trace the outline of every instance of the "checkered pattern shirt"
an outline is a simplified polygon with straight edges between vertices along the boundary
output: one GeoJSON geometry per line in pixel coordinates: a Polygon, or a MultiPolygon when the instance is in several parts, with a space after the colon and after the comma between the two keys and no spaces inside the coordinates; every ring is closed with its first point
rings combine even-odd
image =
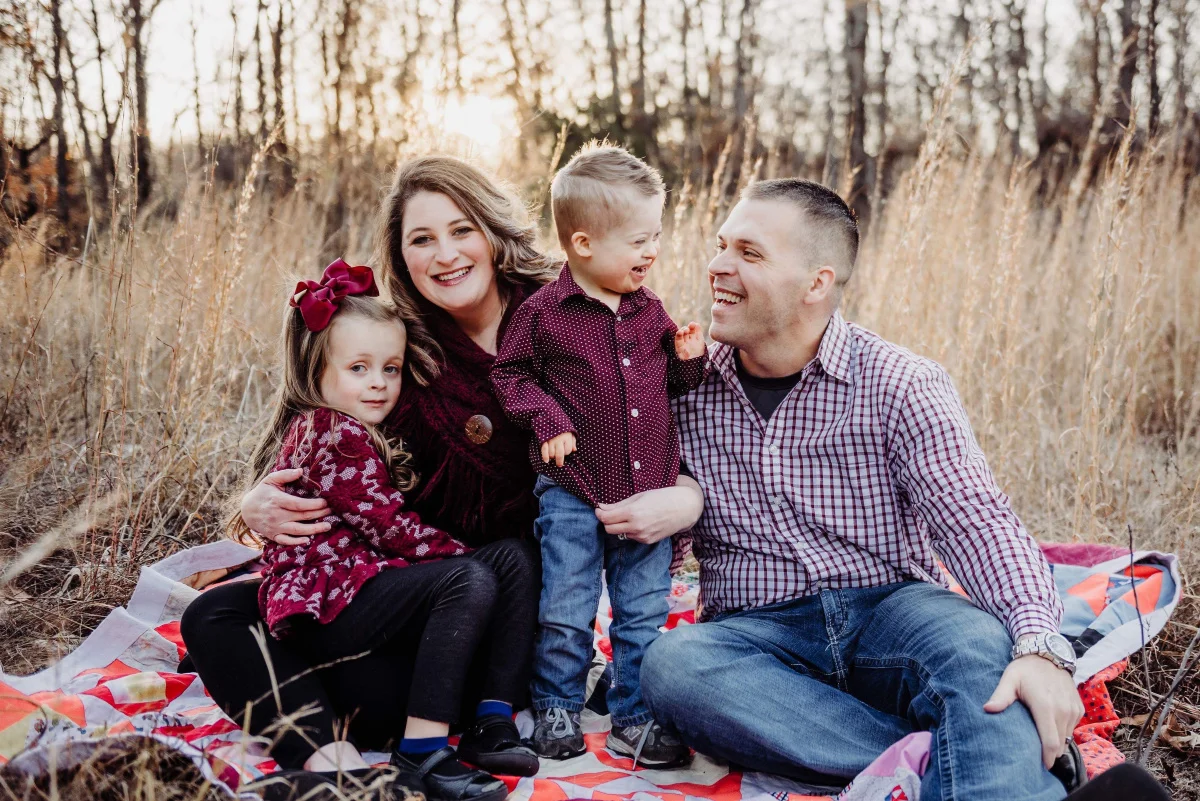
{"type": "Polygon", "coordinates": [[[872,587],[915,578],[946,586],[935,551],[975,602],[1005,623],[1014,640],[1024,634],[1058,630],[1062,609],[1047,562],[998,487],[972,431],[958,395],[945,369],[848,322],[835,312],[814,359],[768,421],[763,419],[747,398],[737,376],[733,347],[718,343],[711,350],[711,371],[697,390],[674,401],[684,464],[703,488],[706,509],[690,535],[699,564],[702,620],[729,611],[769,605],[833,588],[872,587]]]}

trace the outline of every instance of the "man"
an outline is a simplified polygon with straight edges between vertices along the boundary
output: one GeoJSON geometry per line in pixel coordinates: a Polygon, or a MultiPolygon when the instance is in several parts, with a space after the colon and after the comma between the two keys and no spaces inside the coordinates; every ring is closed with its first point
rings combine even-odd
{"type": "MultiPolygon", "coordinates": [[[[914,730],[930,730],[934,738],[922,799],[1058,799],[1066,792],[1049,770],[1084,711],[1072,679],[1073,651],[1057,632],[1062,610],[1047,563],[996,484],[944,369],[845,321],[837,309],[859,248],[857,224],[842,198],[816,183],[780,179],[750,185],[723,225],[709,270],[713,299],[711,373],[699,389],[676,402],[682,459],[704,492],[704,513],[692,531],[700,572],[702,624],[669,631],[650,647],[643,665],[643,691],[656,719],[673,725],[695,749],[752,768],[824,785],[845,783],[894,742],[914,730]],[[935,551],[978,606],[946,590],[935,551]]],[[[668,533],[636,521],[618,529],[638,539],[668,533]]],[[[620,510],[600,509],[600,521],[621,523],[620,510]]]]}

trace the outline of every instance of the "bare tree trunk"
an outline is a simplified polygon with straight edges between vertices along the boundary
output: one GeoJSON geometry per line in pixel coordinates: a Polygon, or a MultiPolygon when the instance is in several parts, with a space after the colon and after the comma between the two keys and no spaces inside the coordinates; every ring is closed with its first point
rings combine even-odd
{"type": "MultiPolygon", "coordinates": [[[[91,5],[92,29],[96,44],[96,62],[98,66],[101,115],[104,122],[104,131],[100,135],[100,167],[95,176],[95,200],[96,208],[102,217],[107,218],[111,181],[115,179],[115,160],[113,152],[113,143],[116,132],[115,128],[117,115],[110,115],[107,103],[106,86],[103,67],[104,59],[104,51],[100,31],[96,1],[92,0],[91,5]]],[[[127,75],[127,66],[123,73],[127,75]]]]}
{"type": "Polygon", "coordinates": [[[1049,93],[1046,75],[1046,66],[1048,59],[1048,26],[1047,13],[1049,0],[1042,0],[1041,26],[1039,32],[1039,49],[1040,53],[1038,67],[1038,80],[1034,103],[1035,127],[1040,127],[1045,119],[1049,93]]]}
{"type": "Polygon", "coordinates": [[[888,98],[888,77],[896,36],[896,27],[898,23],[898,14],[891,15],[890,26],[885,18],[885,11],[881,2],[875,0],[872,4],[875,10],[879,34],[879,50],[878,97],[876,126],[880,158],[890,137],[887,130],[890,112],[888,98]]]}
{"type": "Polygon", "coordinates": [[[234,144],[235,154],[239,155],[243,139],[243,119],[244,105],[242,79],[242,75],[244,63],[244,53],[240,44],[238,30],[237,3],[230,3],[230,10],[233,27],[233,45],[234,49],[233,58],[234,63],[233,68],[234,97],[233,110],[234,134],[234,144]]]}
{"type": "MultiPolygon", "coordinates": [[[[997,116],[996,141],[1001,143],[1006,135],[1011,136],[1006,107],[1008,88],[1005,82],[1005,65],[1007,60],[998,37],[1001,22],[994,18],[987,24],[988,38],[988,64],[990,72],[989,100],[997,116]]],[[[993,10],[989,5],[989,12],[993,10]]]]}
{"type": "Polygon", "coordinates": [[[1006,7],[1009,28],[1010,86],[1011,105],[1014,116],[1014,124],[1010,133],[1010,149],[1013,156],[1018,157],[1021,152],[1020,138],[1024,123],[1024,100],[1028,93],[1028,65],[1029,59],[1025,36],[1024,20],[1025,6],[1015,0],[1008,0],[1006,7]]]}
{"type": "Polygon", "coordinates": [[[1151,136],[1158,134],[1160,115],[1161,99],[1161,91],[1158,74],[1157,35],[1157,24],[1159,0],[1148,0],[1147,15],[1146,46],[1146,61],[1149,83],[1149,112],[1148,129],[1151,136]]]}
{"type": "Polygon", "coordinates": [[[405,43],[406,51],[396,81],[397,91],[402,102],[406,103],[412,90],[417,84],[416,65],[425,45],[428,27],[426,23],[426,18],[422,15],[420,0],[412,0],[408,7],[402,30],[402,38],[405,43]],[[414,23],[416,41],[410,43],[411,38],[408,25],[410,18],[414,23]]]}
{"type": "Polygon", "coordinates": [[[1139,0],[1122,0],[1120,11],[1121,34],[1122,38],[1121,49],[1121,63],[1118,74],[1118,93],[1115,120],[1121,124],[1136,124],[1130,117],[1132,110],[1132,89],[1138,70],[1139,0]]]}
{"type": "MultiPolygon", "coordinates": [[[[975,129],[975,102],[974,93],[976,81],[976,77],[974,72],[973,59],[968,59],[962,80],[968,116],[968,128],[974,135],[975,129]]],[[[962,50],[966,48],[970,42],[971,36],[971,23],[967,13],[967,8],[970,0],[961,0],[953,24],[957,46],[962,50]]]]}
{"type": "MultiPolygon", "coordinates": [[[[837,181],[837,169],[835,123],[835,95],[836,81],[832,46],[826,42],[824,49],[824,57],[826,96],[824,128],[824,156],[822,180],[823,185],[833,187],[837,181]]],[[[819,21],[820,30],[824,31],[825,23],[829,13],[828,0],[822,0],[819,21]]]]}
{"type": "Polygon", "coordinates": [[[1098,109],[1103,101],[1103,92],[1101,80],[1101,32],[1104,24],[1103,15],[1103,0],[1088,0],[1087,7],[1091,24],[1091,36],[1089,40],[1090,51],[1089,64],[1091,71],[1091,104],[1093,112],[1098,109]]]}
{"type": "Polygon", "coordinates": [[[646,83],[645,57],[646,53],[646,0],[640,0],[638,8],[638,43],[636,77],[632,85],[632,112],[636,121],[645,115],[646,83]]]}
{"type": "Polygon", "coordinates": [[[613,127],[619,136],[625,129],[622,117],[618,63],[618,57],[613,19],[613,5],[612,0],[605,0],[604,5],[605,33],[610,67],[611,91],[610,102],[613,119],[613,127]]]}
{"type": "MultiPolygon", "coordinates": [[[[95,155],[90,134],[87,125],[86,111],[78,81],[78,74],[69,36],[64,36],[63,45],[71,75],[72,87],[72,95],[79,123],[80,135],[84,150],[84,156],[94,183],[94,177],[98,168],[95,161],[95,155]]],[[[88,197],[89,214],[94,215],[92,207],[93,197],[89,186],[88,197]]]]}
{"type": "Polygon", "coordinates": [[[460,22],[461,0],[451,0],[451,26],[454,51],[454,91],[461,93],[462,89],[461,74],[461,68],[462,52],[460,30],[460,22]]]}
{"type": "Polygon", "coordinates": [[[288,140],[285,122],[282,44],[284,21],[283,3],[279,1],[275,23],[271,30],[272,68],[273,96],[274,103],[273,116],[273,127],[279,129],[278,140],[285,152],[288,140]]]}
{"type": "Polygon", "coordinates": [[[160,0],[154,0],[148,11],[143,11],[143,0],[127,0],[127,16],[130,38],[129,47],[132,51],[136,113],[131,128],[132,144],[135,160],[137,192],[136,196],[139,207],[147,201],[151,193],[154,181],[151,159],[151,145],[148,130],[148,85],[146,71],[146,28],[160,0]]]}
{"type": "Polygon", "coordinates": [[[869,199],[867,183],[867,167],[864,140],[866,124],[865,103],[866,83],[865,59],[869,20],[867,0],[845,0],[845,35],[844,50],[850,106],[849,137],[849,167],[853,174],[850,195],[846,200],[855,211],[861,224],[865,225],[869,214],[869,199]]]}
{"type": "MultiPolygon", "coordinates": [[[[333,128],[332,132],[335,149],[340,151],[341,141],[342,97],[345,80],[349,71],[350,51],[350,44],[356,22],[355,0],[342,0],[341,11],[335,35],[335,60],[337,71],[334,83],[334,101],[333,128]]],[[[457,10],[457,0],[455,6],[457,10]]]]}
{"type": "Polygon", "coordinates": [[[254,35],[256,56],[256,73],[258,110],[259,122],[257,139],[259,143],[266,141],[267,135],[267,108],[265,70],[261,28],[261,23],[266,11],[264,0],[259,0],[256,9],[254,35]]]}
{"type": "Polygon", "coordinates": [[[1190,19],[1187,0],[1177,0],[1175,7],[1175,18],[1173,45],[1173,81],[1175,89],[1175,102],[1174,117],[1177,137],[1182,134],[1184,124],[1189,115],[1187,100],[1188,83],[1184,68],[1185,64],[1184,60],[1188,45],[1188,30],[1190,19]]]}
{"type": "Polygon", "coordinates": [[[584,34],[584,51],[587,63],[589,78],[589,84],[593,89],[593,96],[597,96],[598,78],[596,62],[590,37],[586,35],[588,31],[588,21],[584,0],[576,0],[576,9],[579,19],[580,29],[584,34]]]}
{"type": "MultiPolygon", "coordinates": [[[[725,99],[726,83],[722,49],[718,44],[710,57],[706,58],[709,76],[708,108],[725,108],[725,99]]],[[[719,11],[720,27],[719,31],[718,42],[726,41],[728,36],[729,0],[720,0],[719,11]]],[[[707,43],[705,41],[706,55],[708,54],[707,43]]]]}
{"type": "MultiPolygon", "coordinates": [[[[285,59],[289,71],[290,79],[289,84],[291,123],[291,130],[295,137],[294,141],[299,151],[302,135],[299,117],[299,107],[296,74],[296,64],[298,60],[296,54],[296,35],[294,34],[290,37],[289,48],[289,57],[285,59]]],[[[297,20],[295,4],[290,0],[286,0],[288,12],[288,20],[294,28],[297,20]]]]}
{"type": "Polygon", "coordinates": [[[750,103],[750,94],[747,87],[751,59],[749,53],[753,31],[753,0],[743,0],[739,21],[739,32],[735,44],[735,76],[733,94],[734,125],[739,129],[743,128],[750,103]]]}
{"type": "MultiPolygon", "coordinates": [[[[537,33],[539,41],[543,38],[542,34],[549,20],[552,8],[548,3],[545,12],[537,22],[530,21],[526,0],[517,0],[525,33],[524,40],[525,48],[529,55],[529,61],[526,71],[530,84],[532,109],[537,112],[544,108],[544,90],[547,67],[545,53],[539,51],[534,42],[533,35],[537,33]]],[[[589,67],[594,68],[589,58],[589,67]]]]}
{"type": "MultiPolygon", "coordinates": [[[[516,25],[510,6],[511,0],[502,0],[502,8],[504,16],[504,36],[512,61],[511,79],[509,83],[508,90],[516,105],[519,119],[522,124],[531,118],[531,114],[523,87],[523,71],[522,58],[517,40],[516,25]]],[[[528,138],[521,135],[518,139],[518,158],[523,165],[526,161],[528,156],[528,138]]]]}
{"type": "Polygon", "coordinates": [[[52,78],[54,97],[53,119],[56,142],[56,187],[57,215],[64,225],[68,222],[69,211],[67,149],[64,106],[64,81],[62,69],[61,58],[65,36],[61,16],[60,0],[50,0],[53,38],[53,62],[54,72],[52,78]]]}
{"type": "Polygon", "coordinates": [[[197,130],[197,148],[203,159],[204,149],[202,118],[202,108],[200,94],[200,82],[198,48],[197,44],[198,30],[196,24],[194,8],[190,16],[191,43],[193,52],[193,94],[195,122],[197,130]]]}
{"type": "Polygon", "coordinates": [[[696,138],[696,105],[695,90],[692,83],[691,66],[689,55],[689,36],[691,24],[691,0],[682,0],[682,17],[680,29],[680,38],[682,54],[682,97],[684,133],[683,165],[693,165],[694,149],[696,138]]]}

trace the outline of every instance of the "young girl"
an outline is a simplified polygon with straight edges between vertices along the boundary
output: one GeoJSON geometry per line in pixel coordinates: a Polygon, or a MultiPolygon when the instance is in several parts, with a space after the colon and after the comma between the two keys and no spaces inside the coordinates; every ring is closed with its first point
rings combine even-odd
{"type": "MultiPolygon", "coordinates": [[[[392,757],[402,783],[422,790],[431,801],[498,801],[508,794],[504,784],[481,770],[464,766],[459,757],[490,771],[533,776],[539,766],[535,754],[521,744],[511,717],[512,703],[522,697],[522,648],[509,641],[498,591],[500,560],[485,547],[466,558],[468,548],[445,532],[423,524],[415,513],[406,510],[403,494],[417,483],[406,452],[377,429],[398,402],[406,344],[405,328],[393,307],[379,299],[371,270],[337,261],[327,267],[321,282],[301,281],[291,299],[284,334],[284,379],[273,420],[252,457],[252,484],[273,470],[299,469],[302,477],[288,486],[290,494],[327,501],[331,529],[297,545],[264,544],[264,578],[258,592],[260,610],[272,635],[294,644],[316,665],[369,652],[392,640],[416,643],[403,740],[392,757]],[[449,724],[458,718],[468,670],[484,673],[475,724],[463,736],[457,753],[448,747],[449,724]]],[[[344,768],[366,767],[355,748],[337,742],[329,753],[344,768]]],[[[239,515],[233,519],[238,534],[249,534],[239,515]]]]}

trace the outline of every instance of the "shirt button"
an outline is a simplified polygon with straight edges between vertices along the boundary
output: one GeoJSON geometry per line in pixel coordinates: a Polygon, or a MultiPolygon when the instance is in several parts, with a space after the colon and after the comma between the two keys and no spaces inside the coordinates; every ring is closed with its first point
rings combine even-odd
{"type": "Polygon", "coordinates": [[[640,470],[641,466],[639,461],[634,461],[633,466],[635,470],[640,470]]]}
{"type": "Polygon", "coordinates": [[[638,418],[639,413],[638,409],[634,408],[631,411],[631,416],[636,418],[637,416],[638,418]]]}
{"type": "Polygon", "coordinates": [[[777,455],[779,452],[779,446],[776,444],[771,444],[769,447],[769,452],[773,455],[777,455]]]}
{"type": "Polygon", "coordinates": [[[631,363],[629,358],[623,358],[622,360],[622,364],[627,367],[630,366],[631,363]]]}
{"type": "Polygon", "coordinates": [[[623,318],[619,315],[617,315],[615,319],[616,319],[617,322],[620,322],[622,319],[623,318]]]}

